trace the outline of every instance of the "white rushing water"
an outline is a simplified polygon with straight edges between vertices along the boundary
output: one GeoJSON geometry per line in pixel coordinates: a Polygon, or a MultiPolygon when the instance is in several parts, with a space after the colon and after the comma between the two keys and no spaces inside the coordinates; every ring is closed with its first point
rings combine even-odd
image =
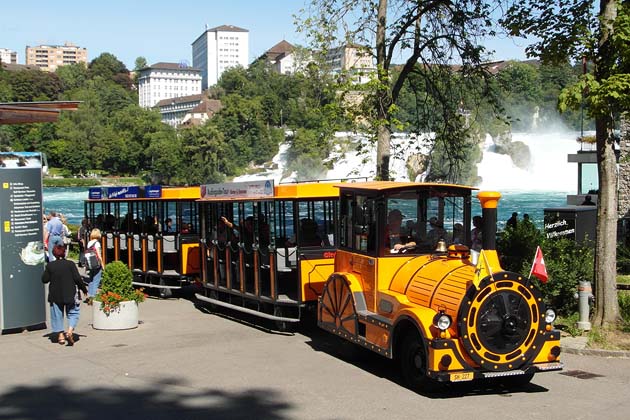
{"type": "Polygon", "coordinates": [[[559,132],[555,133],[514,133],[512,137],[513,141],[521,141],[529,147],[532,162],[527,170],[516,167],[508,155],[499,154],[491,152],[492,140],[487,138],[482,161],[478,166],[478,175],[482,178],[481,189],[490,190],[533,191],[561,191],[574,194],[577,190],[577,163],[568,163],[568,154],[575,154],[580,147],[576,141],[577,133],[559,132]]]}
{"type": "MultiPolygon", "coordinates": [[[[557,191],[569,193],[577,191],[577,164],[568,162],[568,154],[576,153],[579,147],[576,141],[577,133],[565,132],[556,132],[552,133],[513,133],[512,141],[520,141],[529,147],[531,157],[530,166],[526,169],[521,169],[514,164],[509,156],[492,152],[493,141],[489,136],[484,146],[483,159],[478,165],[478,174],[482,179],[480,189],[506,191],[557,191]]],[[[338,153],[334,168],[323,175],[321,179],[338,179],[352,177],[362,177],[373,178],[375,169],[375,150],[373,146],[368,156],[360,155],[355,152],[338,153]]],[[[295,180],[296,174],[285,174],[287,145],[283,144],[274,160],[274,169],[251,175],[237,177],[234,181],[245,181],[255,179],[274,179],[275,183],[295,180]]],[[[402,151],[397,156],[396,152],[410,139],[398,136],[393,139],[391,170],[393,177],[399,181],[409,181],[406,170],[406,159],[412,151],[402,151]]],[[[347,134],[340,132],[339,137],[347,134]]]]}

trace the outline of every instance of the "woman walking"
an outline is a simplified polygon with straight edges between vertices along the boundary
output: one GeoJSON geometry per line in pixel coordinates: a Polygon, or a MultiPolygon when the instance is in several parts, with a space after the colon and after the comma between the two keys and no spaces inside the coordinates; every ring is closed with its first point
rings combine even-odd
{"type": "Polygon", "coordinates": [[[51,327],[54,335],[57,332],[58,336],[57,342],[62,345],[66,345],[66,339],[70,346],[74,344],[74,330],[78,323],[80,311],[80,297],[78,290],[88,293],[83,281],[74,262],[65,259],[65,246],[58,244],[52,249],[53,255],[56,259],[48,263],[42,276],[42,283],[50,283],[49,287],[48,300],[50,308],[51,327]],[[64,312],[68,324],[68,328],[64,335],[64,312]]]}
{"type": "Polygon", "coordinates": [[[91,305],[94,297],[97,293],[100,285],[102,274],[102,268],[103,270],[101,247],[100,241],[102,236],[100,229],[95,228],[90,232],[89,241],[86,245],[86,250],[93,249],[95,252],[100,263],[98,268],[94,269],[89,269],[90,280],[88,286],[88,297],[85,302],[89,305],[91,305]]]}

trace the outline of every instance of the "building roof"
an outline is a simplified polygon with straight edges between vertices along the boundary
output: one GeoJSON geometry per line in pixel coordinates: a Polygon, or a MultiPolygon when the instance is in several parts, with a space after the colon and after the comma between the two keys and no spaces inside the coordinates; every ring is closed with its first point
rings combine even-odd
{"type": "Polygon", "coordinates": [[[161,107],[170,105],[175,104],[185,103],[189,102],[202,101],[206,94],[202,94],[190,95],[164,99],[159,101],[155,106],[161,107]]]}
{"type": "Polygon", "coordinates": [[[207,25],[203,33],[193,41],[193,45],[208,32],[220,32],[218,31],[225,32],[249,32],[249,30],[238,27],[231,25],[222,25],[214,28],[208,29],[207,30],[207,25]]]}
{"type": "Polygon", "coordinates": [[[238,27],[231,25],[222,25],[211,29],[207,29],[206,32],[216,32],[220,31],[225,32],[249,32],[249,30],[238,27]]]}
{"type": "Polygon", "coordinates": [[[27,65],[8,63],[2,62],[1,65],[2,65],[2,69],[9,71],[13,71],[32,70],[41,70],[40,67],[33,65],[27,65]]]}
{"type": "Polygon", "coordinates": [[[265,52],[264,55],[269,61],[275,61],[293,51],[294,46],[285,40],[278,43],[265,52]]]}
{"type": "Polygon", "coordinates": [[[209,113],[214,114],[222,109],[222,104],[220,100],[206,98],[202,99],[200,103],[194,108],[189,112],[194,113],[209,113]]]}
{"type": "Polygon", "coordinates": [[[141,69],[138,71],[143,71],[152,69],[175,70],[180,70],[193,71],[200,72],[201,70],[197,68],[180,63],[159,62],[153,64],[150,66],[141,69]]]}

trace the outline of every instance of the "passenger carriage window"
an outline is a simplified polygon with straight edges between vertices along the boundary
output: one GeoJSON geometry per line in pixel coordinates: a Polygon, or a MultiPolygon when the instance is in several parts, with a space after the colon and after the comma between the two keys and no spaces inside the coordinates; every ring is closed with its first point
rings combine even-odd
{"type": "Polygon", "coordinates": [[[362,253],[375,254],[376,250],[376,203],[374,199],[364,196],[347,196],[341,201],[340,220],[340,236],[339,240],[340,246],[346,247],[362,253]]]}
{"type": "Polygon", "coordinates": [[[403,250],[413,252],[422,241],[426,234],[422,226],[418,224],[418,198],[416,194],[406,194],[404,195],[396,195],[388,197],[386,204],[386,222],[384,236],[384,248],[391,253],[397,253],[403,250]]]}
{"type": "Polygon", "coordinates": [[[423,222],[427,232],[427,237],[426,244],[430,247],[434,248],[440,240],[444,241],[446,245],[457,243],[465,244],[468,236],[465,229],[465,197],[461,196],[451,196],[444,194],[440,196],[431,197],[427,199],[427,210],[425,219],[423,222]]]}

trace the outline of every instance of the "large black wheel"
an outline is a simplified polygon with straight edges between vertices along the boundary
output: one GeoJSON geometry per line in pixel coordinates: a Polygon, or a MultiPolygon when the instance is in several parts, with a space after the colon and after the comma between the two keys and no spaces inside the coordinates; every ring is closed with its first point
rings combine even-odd
{"type": "MultiPolygon", "coordinates": [[[[295,323],[278,320],[274,321],[276,330],[280,332],[291,333],[289,332],[294,332],[295,328],[295,323]]],[[[289,317],[291,311],[287,308],[279,305],[275,305],[274,308],[274,316],[283,317],[289,317]]]]}
{"type": "Polygon", "coordinates": [[[401,376],[405,384],[410,388],[415,390],[428,392],[435,391],[437,384],[434,380],[430,379],[427,375],[427,355],[425,345],[419,333],[415,331],[409,331],[403,338],[399,350],[398,360],[400,366],[401,376]]]}
{"type": "MultiPolygon", "coordinates": [[[[169,288],[162,288],[162,287],[158,289],[159,291],[159,297],[163,299],[166,299],[172,297],[173,293],[171,289],[169,288]]],[[[165,280],[161,278],[159,284],[162,286],[166,285],[166,284],[165,280]]]]}

